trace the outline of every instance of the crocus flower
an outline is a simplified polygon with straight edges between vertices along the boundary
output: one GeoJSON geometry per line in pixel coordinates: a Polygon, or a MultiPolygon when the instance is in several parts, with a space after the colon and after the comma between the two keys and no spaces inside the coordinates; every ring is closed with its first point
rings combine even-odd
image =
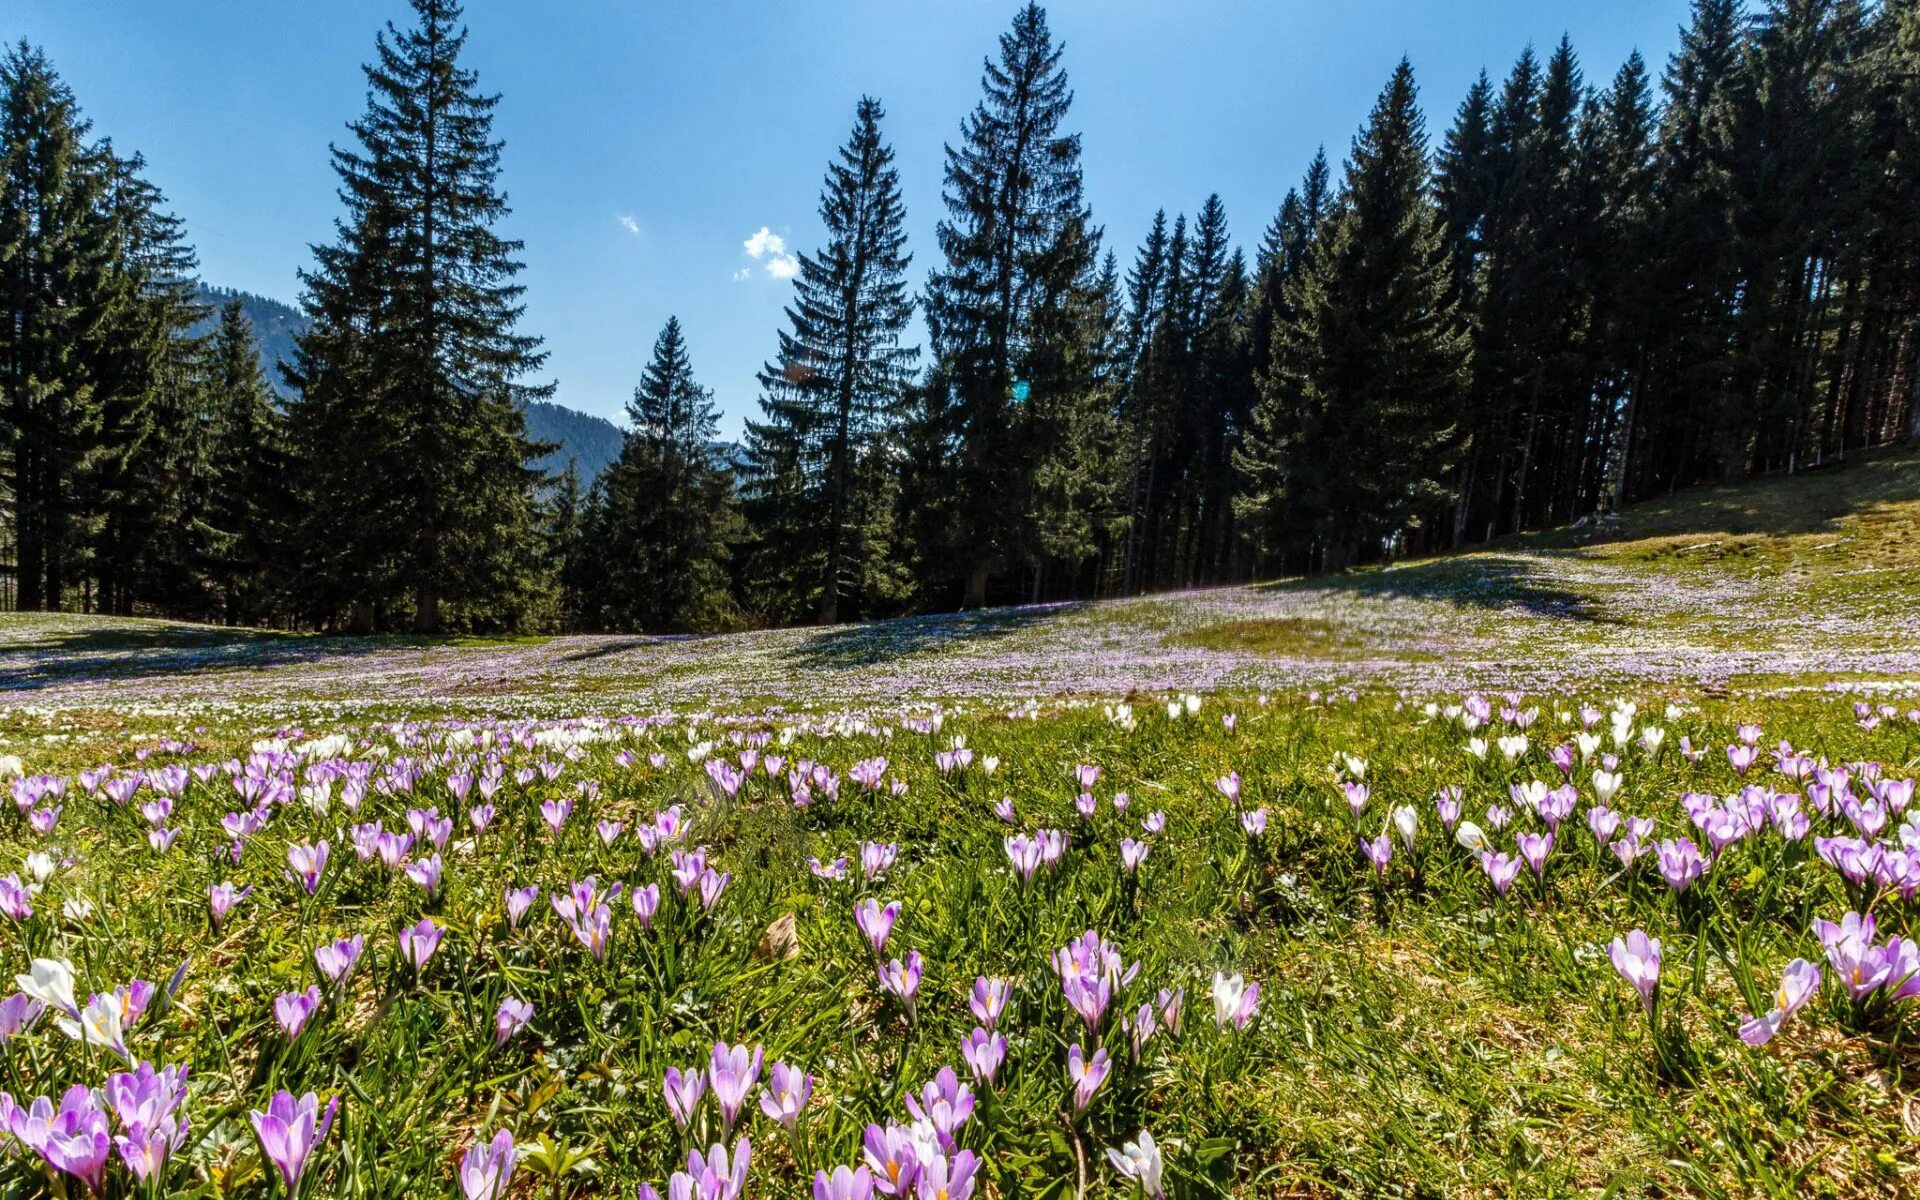
{"type": "Polygon", "coordinates": [[[574,810],[574,803],[569,797],[544,801],[540,809],[543,820],[553,835],[557,837],[574,810]]]}
{"type": "Polygon", "coordinates": [[[816,1171],[813,1186],[813,1200],[871,1200],[875,1191],[871,1169],[864,1165],[852,1170],[847,1165],[837,1165],[830,1176],[825,1170],[816,1171]]]}
{"type": "Polygon", "coordinates": [[[537,898],[540,889],[536,886],[530,886],[518,889],[508,889],[505,893],[505,900],[510,928],[517,928],[519,923],[537,898]]]}
{"type": "Polygon", "coordinates": [[[1392,844],[1389,836],[1384,833],[1372,839],[1360,838],[1359,843],[1363,853],[1375,870],[1377,876],[1383,878],[1392,856],[1392,844]]]}
{"type": "Polygon", "coordinates": [[[1087,1057],[1081,1045],[1076,1043],[1068,1050],[1067,1073],[1074,1090],[1074,1109],[1076,1115],[1084,1113],[1105,1081],[1111,1068],[1108,1052],[1103,1048],[1097,1050],[1091,1058],[1087,1057]]]}
{"type": "Polygon", "coordinates": [[[1120,856],[1123,867],[1129,874],[1136,873],[1148,854],[1150,847],[1148,843],[1130,838],[1123,838],[1120,844],[1120,856]]]}
{"type": "Polygon", "coordinates": [[[281,994],[276,1000],[274,1006],[275,1016],[290,1043],[298,1039],[300,1033],[319,1006],[321,995],[319,985],[312,985],[304,991],[281,994]]]}
{"type": "Polygon", "coordinates": [[[1649,938],[1642,930],[1634,929],[1624,939],[1616,938],[1609,946],[1609,955],[1616,969],[1637,991],[1647,1012],[1651,1018],[1659,978],[1661,955],[1661,941],[1657,938],[1649,938]]]}
{"type": "Polygon", "coordinates": [[[364,951],[364,936],[357,934],[351,937],[315,947],[314,957],[317,968],[334,985],[339,986],[350,974],[364,951]]]}
{"type": "Polygon", "coordinates": [[[1246,984],[1240,974],[1227,975],[1223,972],[1216,972],[1211,991],[1217,1028],[1225,1029],[1231,1023],[1236,1029],[1244,1030],[1256,1013],[1260,991],[1259,983],[1246,984]]]}
{"type": "Polygon", "coordinates": [[[1659,871],[1674,893],[1684,893],[1693,882],[1700,878],[1706,869],[1706,861],[1690,838],[1661,840],[1657,846],[1659,871]]]}
{"type": "Polygon", "coordinates": [[[625,828],[624,823],[616,821],[603,819],[596,823],[596,830],[604,846],[611,847],[625,828]]]}
{"type": "Polygon", "coordinates": [[[1803,959],[1794,959],[1784,970],[1781,983],[1774,996],[1774,1006],[1761,1016],[1747,1018],[1740,1027],[1739,1035],[1748,1045],[1758,1047],[1770,1041],[1790,1017],[1801,1008],[1819,987],[1822,976],[1817,966],[1803,959]]]}
{"type": "Polygon", "coordinates": [[[977,1156],[971,1150],[961,1150],[950,1158],[940,1155],[929,1156],[921,1166],[916,1183],[916,1200],[970,1200],[973,1194],[973,1183],[978,1164],[977,1156]]]}
{"type": "Polygon", "coordinates": [[[866,1163],[871,1170],[875,1190],[881,1194],[899,1197],[911,1194],[920,1171],[919,1149],[910,1132],[901,1126],[869,1124],[864,1135],[863,1146],[866,1163]]]}
{"type": "Polygon", "coordinates": [[[1237,771],[1230,771],[1215,781],[1216,788],[1233,804],[1238,805],[1241,793],[1241,779],[1237,771]]]}
{"type": "Polygon", "coordinates": [[[1413,850],[1418,826],[1418,814],[1411,806],[1401,805],[1391,810],[1390,817],[1394,830],[1402,845],[1410,854],[1413,850]]]}
{"type": "Polygon", "coordinates": [[[1119,1174],[1136,1182],[1148,1200],[1163,1200],[1165,1195],[1163,1179],[1164,1164],[1161,1152],[1149,1132],[1142,1130],[1135,1141],[1124,1144],[1120,1151],[1110,1148],[1106,1151],[1109,1162],[1119,1174]]]}
{"type": "Polygon", "coordinates": [[[398,938],[402,959],[413,967],[417,976],[435,953],[445,930],[429,918],[423,917],[417,924],[401,931],[398,938]]]}
{"type": "Polygon", "coordinates": [[[1006,1056],[1007,1044],[1003,1035],[977,1026],[961,1040],[962,1057],[975,1079],[989,1084],[1006,1056]]]}
{"type": "Polygon", "coordinates": [[[440,854],[436,852],[425,860],[408,865],[404,870],[408,878],[423,890],[430,901],[438,895],[444,869],[444,865],[440,854]]]}
{"type": "Polygon", "coordinates": [[[892,843],[862,843],[860,848],[862,876],[868,882],[874,882],[884,877],[885,873],[893,866],[898,857],[899,845],[892,843]]]}
{"type": "Polygon", "coordinates": [[[632,889],[630,898],[633,909],[643,928],[650,929],[661,900],[661,891],[658,883],[652,883],[632,889]]]}
{"type": "Polygon", "coordinates": [[[1554,833],[1548,832],[1543,834],[1523,833],[1516,836],[1516,847],[1521,858],[1537,877],[1543,877],[1546,863],[1554,842],[1554,833]]]}
{"type": "Polygon", "coordinates": [[[876,956],[882,952],[900,912],[900,905],[896,902],[890,902],[883,906],[876,900],[869,898],[857,905],[854,913],[855,925],[868,940],[876,956]]]}
{"type": "Polygon", "coordinates": [[[465,1152],[459,1168],[459,1182],[466,1200],[504,1200],[516,1167],[517,1154],[512,1133],[501,1128],[488,1143],[476,1143],[465,1152]]]}
{"type": "Polygon", "coordinates": [[[289,1195],[297,1195],[299,1183],[314,1148],[325,1139],[337,1112],[339,1101],[335,1096],[321,1112],[316,1094],[310,1092],[296,1100],[289,1091],[281,1090],[274,1095],[265,1111],[251,1111],[250,1117],[265,1156],[279,1174],[289,1195]]]}
{"type": "Polygon", "coordinates": [[[682,1072],[679,1068],[670,1067],[666,1070],[663,1082],[663,1093],[670,1112],[679,1128],[683,1130],[687,1128],[706,1090],[706,1077],[698,1068],[682,1072]]]}
{"type": "Polygon", "coordinates": [[[237,904],[251,894],[252,886],[236,889],[232,883],[223,881],[212,884],[209,889],[209,909],[213,925],[216,930],[223,927],[225,918],[237,904]]]}
{"type": "Polygon", "coordinates": [[[759,1107],[763,1113],[790,1131],[794,1130],[799,1116],[810,1101],[814,1084],[814,1077],[783,1062],[775,1062],[768,1069],[768,1080],[759,1097],[759,1107]]]}
{"type": "Polygon", "coordinates": [[[530,1003],[508,994],[502,1000],[497,1011],[495,1021],[497,1047],[503,1045],[516,1033],[527,1025],[533,1016],[534,1009],[530,1003]]]}
{"type": "Polygon", "coordinates": [[[22,991],[0,1002],[0,1046],[30,1029],[46,1009],[44,1003],[29,996],[22,991]]]}
{"type": "Polygon", "coordinates": [[[954,1147],[954,1134],[969,1119],[975,1108],[976,1100],[969,1085],[961,1082],[951,1068],[943,1067],[932,1081],[925,1084],[918,1096],[908,1092],[904,1102],[916,1121],[932,1127],[943,1153],[951,1153],[954,1147]]]}
{"type": "Polygon", "coordinates": [[[1265,835],[1267,827],[1269,813],[1265,807],[1242,813],[1240,819],[1243,829],[1249,838],[1257,839],[1265,835]]]}
{"type": "Polygon", "coordinates": [[[324,839],[311,846],[301,845],[290,845],[287,851],[287,858],[293,875],[309,896],[316,892],[327,863],[330,848],[328,842],[324,839]]]}
{"type": "Polygon", "coordinates": [[[915,997],[923,974],[923,961],[919,950],[910,950],[904,963],[896,958],[879,968],[879,978],[882,987],[898,997],[906,1007],[910,1020],[913,1014],[915,997]]]}
{"type": "Polygon", "coordinates": [[[1013,803],[1010,797],[1003,797],[993,805],[993,811],[995,816],[1005,823],[1012,824],[1015,819],[1015,812],[1013,803]]]}
{"type": "Polygon", "coordinates": [[[730,1157],[724,1145],[714,1144],[704,1157],[697,1149],[689,1153],[687,1174],[676,1173],[669,1190],[670,1200],[677,1200],[678,1194],[674,1185],[684,1178],[692,1190],[687,1194],[703,1200],[737,1200],[744,1193],[751,1156],[750,1140],[743,1137],[736,1144],[730,1157]]]}
{"type": "Polygon", "coordinates": [[[710,910],[717,904],[731,880],[731,872],[719,873],[709,868],[702,873],[699,882],[699,891],[702,910],[710,910]]]}
{"type": "Polygon", "coordinates": [[[730,1131],[761,1073],[764,1054],[761,1046],[731,1045],[718,1041],[712,1048],[708,1073],[710,1087],[721,1109],[725,1126],[730,1131]]]}
{"type": "Polygon", "coordinates": [[[996,1028],[999,1020],[1006,1007],[1011,991],[1011,981],[1003,978],[980,977],[975,979],[970,998],[970,1007],[973,1015],[989,1029],[996,1028]]]}
{"type": "Polygon", "coordinates": [[[1497,896],[1504,897],[1517,877],[1522,865],[1518,859],[1512,858],[1502,852],[1483,851],[1480,858],[1480,865],[1491,881],[1497,896]]]}
{"type": "Polygon", "coordinates": [[[95,1196],[104,1192],[105,1175],[111,1144],[107,1116],[96,1107],[93,1097],[85,1087],[75,1086],[64,1095],[60,1109],[47,1126],[44,1140],[37,1148],[49,1166],[77,1179],[95,1196]]]}

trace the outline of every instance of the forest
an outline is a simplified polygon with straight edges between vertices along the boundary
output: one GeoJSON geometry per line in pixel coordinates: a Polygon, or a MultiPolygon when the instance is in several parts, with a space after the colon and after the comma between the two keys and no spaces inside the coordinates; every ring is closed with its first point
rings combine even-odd
{"type": "Polygon", "coordinates": [[[1086,199],[1065,49],[1030,2],[986,52],[978,102],[949,135],[936,245],[912,247],[882,99],[849,95],[850,131],[823,171],[821,244],[801,252],[783,327],[770,333],[757,413],[736,453],[717,443],[718,414],[676,319],[666,319],[635,387],[618,456],[592,478],[546,472],[525,411],[553,395],[538,335],[523,326],[520,245],[496,232],[506,211],[493,95],[461,57],[467,31],[455,0],[411,0],[411,15],[374,36],[366,105],[333,151],[340,211],[301,277],[305,328],[268,378],[241,301],[205,306],[189,232],[132,155],[94,129],[53,62],[25,40],[0,58],[0,605],[353,633],[703,632],[1120,595],[1352,569],[1586,519],[1696,483],[1811,469],[1920,436],[1920,0],[1696,0],[1669,61],[1586,65],[1566,39],[1480,78],[1431,128],[1412,62],[1400,62],[1342,155],[1316,155],[1243,246],[1204,180],[1175,186],[1140,247],[1112,247],[1086,199]]]}

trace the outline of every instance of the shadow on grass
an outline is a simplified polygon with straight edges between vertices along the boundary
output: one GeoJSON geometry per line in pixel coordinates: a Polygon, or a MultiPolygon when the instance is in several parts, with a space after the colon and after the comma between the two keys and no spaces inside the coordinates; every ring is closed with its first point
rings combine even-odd
{"type": "Polygon", "coordinates": [[[1284,580],[1260,586],[1258,590],[1269,593],[1302,592],[1349,594],[1359,597],[1436,601],[1495,610],[1517,609],[1530,615],[1599,623],[1618,623],[1592,598],[1547,578],[1536,559],[1489,554],[1427,560],[1388,568],[1366,569],[1339,575],[1284,580]]]}
{"type": "Polygon", "coordinates": [[[1085,606],[1078,602],[1038,605],[903,618],[829,628],[810,636],[793,654],[801,665],[825,669],[849,669],[873,665],[909,655],[995,639],[1045,624],[1085,606]]]}

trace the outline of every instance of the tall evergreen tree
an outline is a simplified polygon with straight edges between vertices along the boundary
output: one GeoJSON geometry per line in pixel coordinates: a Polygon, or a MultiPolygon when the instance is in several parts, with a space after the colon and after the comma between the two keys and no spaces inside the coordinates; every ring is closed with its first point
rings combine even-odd
{"type": "Polygon", "coordinates": [[[680,323],[671,316],[656,340],[650,362],[626,409],[630,426],[619,458],[608,467],[601,482],[602,504],[594,519],[593,541],[603,558],[604,579],[596,601],[598,622],[604,626],[658,632],[699,632],[733,627],[739,619],[729,588],[729,565],[739,523],[729,470],[715,458],[717,419],[710,392],[696,382],[680,323]]]}
{"type": "Polygon", "coordinates": [[[97,448],[100,416],[88,354],[108,318],[113,229],[101,209],[109,175],[104,151],[86,140],[90,129],[69,89],[42,52],[22,42],[0,59],[0,423],[6,459],[15,539],[18,608],[59,610],[84,569],[85,510],[81,502],[81,478],[97,448]]]}
{"type": "Polygon", "coordinates": [[[914,307],[906,285],[905,215],[892,149],[881,139],[882,106],[865,96],[857,106],[853,131],[828,170],[819,207],[829,240],[819,255],[802,254],[777,358],[759,373],[763,421],[748,424],[748,462],[753,481],[748,507],[762,541],[755,599],[785,620],[812,614],[824,625],[840,619],[843,602],[866,614],[901,598],[897,558],[869,522],[888,513],[875,491],[888,487],[904,391],[919,348],[900,344],[914,307]]]}
{"type": "Polygon", "coordinates": [[[497,184],[502,144],[491,133],[498,97],[480,93],[475,74],[459,62],[466,35],[455,0],[412,0],[416,25],[377,37],[366,113],[350,126],[358,146],[332,152],[346,210],[333,245],[316,248],[317,266],[303,276],[310,327],[290,376],[299,389],[290,421],[306,471],[308,525],[302,538],[316,550],[303,569],[317,582],[308,599],[315,618],[334,621],[346,610],[356,626],[388,625],[406,615],[418,633],[441,629],[448,609],[459,625],[513,625],[523,617],[540,582],[527,574],[537,556],[533,529],[536,483],[521,405],[552,390],[520,382],[543,362],[538,339],[514,331],[522,310],[517,243],[493,231],[508,209],[497,184]]]}
{"type": "Polygon", "coordinates": [[[215,532],[207,572],[209,585],[220,598],[222,619],[229,624],[253,624],[279,616],[280,590],[290,569],[290,534],[294,514],[287,501],[285,487],[290,467],[285,444],[284,418],[276,406],[261,367],[254,331],[239,298],[224,305],[208,351],[206,370],[215,439],[215,484],[208,521],[215,532]]]}
{"type": "Polygon", "coordinates": [[[948,214],[937,230],[945,263],[930,279],[925,306],[936,368],[924,393],[921,442],[940,454],[942,503],[924,516],[928,529],[927,562],[950,561],[960,566],[962,604],[983,605],[992,572],[1024,566],[1038,574],[1049,551],[1038,536],[1053,514],[1038,511],[1037,479],[1084,478],[1086,444],[1078,440],[1081,410],[1096,402],[1088,360],[1077,343],[1097,280],[1098,237],[1083,198],[1079,139],[1062,128],[1073,98],[1042,8],[1029,2],[1001,38],[998,58],[986,61],[982,100],[963,124],[960,145],[947,148],[944,199],[948,214]]]}
{"type": "Polygon", "coordinates": [[[1308,564],[1330,569],[1388,553],[1394,542],[1438,515],[1448,497],[1445,482],[1458,445],[1454,422],[1466,382],[1469,347],[1457,311],[1443,226],[1430,201],[1426,141],[1410,64],[1402,60],[1374,108],[1367,127],[1354,143],[1337,209],[1291,299],[1299,318],[1279,328],[1270,371],[1237,462],[1251,486],[1237,499],[1242,514],[1269,548],[1290,548],[1308,564]]]}

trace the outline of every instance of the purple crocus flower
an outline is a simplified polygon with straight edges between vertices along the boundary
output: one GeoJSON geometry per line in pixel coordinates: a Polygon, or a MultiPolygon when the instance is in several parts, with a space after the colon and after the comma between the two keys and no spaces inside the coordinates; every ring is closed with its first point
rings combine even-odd
{"type": "Polygon", "coordinates": [[[436,852],[425,860],[408,865],[405,869],[407,877],[423,890],[430,901],[437,897],[440,887],[444,870],[444,865],[440,854],[436,852]]]}
{"type": "Polygon", "coordinates": [[[923,975],[923,961],[919,950],[910,950],[904,963],[897,958],[879,967],[878,971],[881,987],[901,999],[911,1020],[914,1011],[916,994],[923,975]]]}
{"type": "Polygon", "coordinates": [[[854,1170],[845,1165],[837,1165],[831,1174],[823,1170],[816,1170],[813,1185],[813,1200],[871,1200],[875,1193],[871,1169],[863,1165],[854,1170]]]}
{"type": "Polygon", "coordinates": [[[30,1029],[46,1009],[44,1004],[22,992],[17,992],[0,1003],[0,1046],[30,1029]]]}
{"type": "Polygon", "coordinates": [[[324,839],[311,846],[291,844],[287,851],[287,858],[293,875],[309,896],[316,892],[327,863],[330,850],[329,843],[324,839]]]}
{"type": "Polygon", "coordinates": [[[470,809],[468,813],[470,824],[476,836],[484,834],[495,818],[496,814],[495,806],[490,803],[483,804],[470,809]]]}
{"type": "Polygon", "coordinates": [[[1007,1043],[1003,1035],[977,1026],[961,1040],[962,1057],[975,1079],[984,1083],[991,1083],[996,1072],[1006,1057],[1007,1043]]]}
{"type": "Polygon", "coordinates": [[[1706,870],[1706,862],[1695,845],[1689,838],[1661,840],[1657,845],[1657,858],[1660,874],[1675,893],[1684,893],[1706,870]]]}
{"type": "Polygon", "coordinates": [[[1599,844],[1606,844],[1612,839],[1622,822],[1621,817],[1603,804],[1597,804],[1587,811],[1587,825],[1599,844]]]}
{"type": "Polygon", "coordinates": [[[1377,877],[1383,878],[1392,857],[1392,845],[1389,835],[1384,833],[1372,839],[1362,838],[1358,839],[1363,853],[1375,870],[1377,877]]]}
{"type": "Polygon", "coordinates": [[[1076,1116],[1085,1112],[1106,1080],[1111,1068],[1108,1052],[1104,1048],[1098,1049],[1089,1059],[1080,1044],[1076,1043],[1068,1051],[1067,1074],[1074,1091],[1073,1097],[1076,1116]]]}
{"type": "Polygon", "coordinates": [[[1789,1018],[1803,1006],[1819,987],[1822,977],[1820,968],[1804,959],[1794,959],[1784,970],[1781,983],[1774,996],[1774,1006],[1761,1016],[1747,1018],[1740,1027],[1739,1035],[1747,1045],[1758,1047],[1770,1041],[1789,1018]]]}
{"type": "Polygon", "coordinates": [[[1004,823],[1011,824],[1015,821],[1015,809],[1011,797],[1003,797],[993,805],[994,815],[1004,823]]]}
{"type": "Polygon", "coordinates": [[[329,982],[337,987],[349,976],[364,951],[364,936],[357,934],[351,937],[320,945],[313,951],[316,966],[329,982]]]}
{"type": "Polygon", "coordinates": [[[1523,833],[1516,836],[1516,847],[1521,858],[1538,878],[1543,878],[1546,862],[1554,844],[1555,836],[1551,831],[1543,834],[1523,833]]]}
{"type": "Polygon", "coordinates": [[[275,1001],[274,1012],[277,1021],[285,1033],[290,1044],[296,1040],[320,1004],[321,994],[319,985],[312,985],[304,991],[281,994],[275,1001]]]}
{"type": "Polygon", "coordinates": [[[105,1174],[111,1146],[107,1116],[98,1109],[93,1095],[87,1088],[77,1085],[65,1092],[60,1109],[45,1126],[44,1139],[36,1148],[50,1167],[78,1179],[94,1195],[103,1194],[105,1187],[105,1174]]]}
{"type": "Polygon", "coordinates": [[[625,829],[624,823],[616,821],[603,819],[596,823],[596,830],[604,846],[611,847],[625,829]]]}
{"type": "Polygon", "coordinates": [[[544,801],[540,809],[543,820],[553,835],[558,836],[574,810],[574,803],[569,797],[544,801]]]}
{"type": "Polygon", "coordinates": [[[731,872],[721,873],[715,872],[711,867],[702,873],[698,882],[702,911],[710,911],[720,900],[731,880],[731,872]]]}
{"type": "Polygon", "coordinates": [[[274,1095],[265,1111],[251,1111],[250,1117],[265,1156],[278,1172],[290,1196],[298,1194],[298,1186],[314,1148],[326,1138],[337,1112],[340,1099],[332,1098],[322,1113],[316,1095],[310,1092],[296,1100],[289,1091],[281,1090],[274,1095]]]}
{"type": "Polygon", "coordinates": [[[1651,938],[1642,930],[1634,929],[1624,939],[1616,938],[1609,946],[1609,955],[1617,971],[1637,990],[1650,1019],[1657,990],[1661,963],[1661,941],[1657,938],[1651,938]]]}
{"type": "Polygon", "coordinates": [[[1256,1014],[1261,987],[1258,983],[1246,984],[1240,974],[1229,975],[1216,971],[1211,990],[1217,1027],[1223,1030],[1230,1024],[1237,1030],[1244,1030],[1256,1014]]]}
{"type": "Polygon", "coordinates": [[[933,1080],[925,1084],[918,1096],[908,1093],[904,1101],[917,1122],[923,1122],[933,1129],[943,1151],[950,1154],[954,1147],[954,1135],[974,1113],[976,1100],[969,1085],[961,1082],[950,1067],[942,1067],[933,1080]]]}
{"type": "Polygon", "coordinates": [[[504,1200],[516,1168],[517,1152],[512,1134],[503,1128],[487,1143],[476,1143],[465,1152],[459,1168],[459,1182],[466,1200],[504,1200]]]}
{"type": "Polygon", "coordinates": [[[856,926],[869,942],[876,956],[882,953],[900,912],[899,902],[890,902],[883,906],[876,900],[869,898],[855,907],[854,918],[856,926]]]}
{"type": "Polygon", "coordinates": [[[1519,873],[1522,865],[1518,859],[1511,858],[1503,852],[1482,851],[1480,858],[1480,865],[1491,881],[1497,896],[1504,897],[1519,873]]]}
{"type": "Polygon", "coordinates": [[[730,1131],[761,1073],[764,1053],[761,1046],[748,1047],[745,1043],[731,1046],[724,1042],[717,1042],[712,1048],[708,1073],[708,1082],[721,1109],[725,1126],[730,1131]]]}
{"type": "Polygon", "coordinates": [[[532,1004],[510,994],[502,998],[495,1017],[496,1047],[502,1046],[530,1022],[534,1012],[532,1004]]]}
{"type": "Polygon", "coordinates": [[[398,937],[402,959],[414,968],[417,977],[436,951],[445,930],[429,918],[423,917],[417,924],[402,930],[398,937]]]}
{"type": "Polygon", "coordinates": [[[920,1173],[919,1147],[909,1130],[893,1123],[885,1126],[870,1123],[865,1130],[863,1146],[866,1163],[872,1172],[874,1188],[880,1194],[898,1197],[911,1195],[920,1173]]]}
{"type": "Polygon", "coordinates": [[[209,909],[215,930],[222,928],[226,917],[237,904],[252,893],[252,886],[237,889],[229,882],[223,881],[212,884],[209,889],[209,909]]]}
{"type": "Polygon", "coordinates": [[[989,1029],[996,1028],[1010,996],[1012,984],[1010,980],[990,977],[980,977],[975,979],[970,998],[970,1007],[973,1015],[989,1029]]]}
{"type": "Polygon", "coordinates": [[[730,1157],[723,1144],[714,1144],[704,1156],[696,1149],[689,1153],[687,1173],[676,1173],[669,1184],[669,1200],[679,1200],[682,1195],[700,1200],[737,1200],[744,1193],[751,1156],[750,1140],[743,1137],[736,1144],[730,1157]]]}
{"type": "Polygon", "coordinates": [[[1120,858],[1124,870],[1130,874],[1137,873],[1149,853],[1150,844],[1144,841],[1124,837],[1120,844],[1120,858]]]}
{"type": "Polygon", "coordinates": [[[1215,781],[1216,788],[1233,804],[1238,806],[1241,793],[1241,779],[1237,771],[1229,771],[1226,775],[1222,776],[1215,781]]]}
{"type": "Polygon", "coordinates": [[[810,1101],[815,1081],[813,1076],[782,1062],[774,1062],[768,1070],[768,1083],[759,1096],[759,1107],[764,1114],[791,1131],[795,1129],[798,1117],[810,1101]]]}
{"type": "Polygon", "coordinates": [[[661,889],[656,882],[633,888],[630,899],[634,911],[644,929],[650,929],[661,902],[661,889]]]}
{"type": "Polygon", "coordinates": [[[869,883],[878,881],[891,869],[897,859],[899,848],[897,843],[867,843],[860,845],[862,877],[869,883]]]}
{"type": "Polygon", "coordinates": [[[1267,829],[1269,813],[1265,807],[1241,813],[1240,822],[1248,838],[1257,839],[1265,835],[1267,829]]]}
{"type": "Polygon", "coordinates": [[[706,1090],[706,1077],[697,1067],[683,1073],[679,1068],[670,1067],[666,1070],[663,1082],[663,1093],[670,1112],[678,1127],[683,1130],[687,1128],[706,1090]]]}
{"type": "Polygon", "coordinates": [[[508,889],[505,893],[505,901],[510,927],[516,929],[524,916],[538,897],[540,889],[536,886],[529,886],[517,889],[508,889]]]}
{"type": "Polygon", "coordinates": [[[916,1185],[917,1200],[970,1200],[973,1194],[974,1178],[978,1165],[977,1156],[970,1150],[961,1150],[950,1158],[939,1155],[930,1156],[921,1166],[916,1185]]]}

